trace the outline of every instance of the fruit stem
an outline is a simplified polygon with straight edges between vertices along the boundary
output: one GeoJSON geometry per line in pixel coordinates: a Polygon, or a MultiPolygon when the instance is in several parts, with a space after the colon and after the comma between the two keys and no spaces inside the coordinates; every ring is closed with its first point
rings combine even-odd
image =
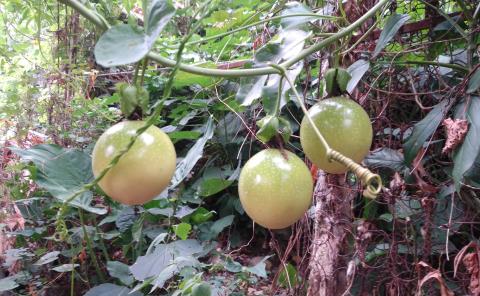
{"type": "Polygon", "coordinates": [[[293,83],[286,74],[286,70],[283,66],[275,64],[268,64],[273,68],[277,70],[278,74],[282,75],[289,84],[293,92],[295,97],[299,103],[303,112],[326,151],[327,159],[330,161],[334,160],[346,166],[349,170],[353,171],[358,178],[366,185],[363,196],[374,199],[380,193],[382,186],[382,181],[379,175],[373,173],[368,169],[362,166],[346,156],[330,147],[310,116],[304,103],[293,83]]]}

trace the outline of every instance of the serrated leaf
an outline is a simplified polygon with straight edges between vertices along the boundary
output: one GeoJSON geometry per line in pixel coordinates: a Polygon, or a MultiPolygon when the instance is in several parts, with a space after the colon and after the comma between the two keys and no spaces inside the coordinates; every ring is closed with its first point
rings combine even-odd
{"type": "Polygon", "coordinates": [[[196,142],[188,152],[184,159],[179,162],[176,167],[175,173],[172,179],[172,183],[169,188],[172,189],[179,185],[188,175],[198,161],[202,156],[204,147],[208,140],[212,138],[215,127],[214,122],[211,116],[205,126],[204,135],[196,141],[196,142]]]}
{"type": "Polygon", "coordinates": [[[380,35],[372,57],[376,57],[380,52],[394,37],[402,26],[409,20],[410,16],[407,14],[400,14],[394,13],[387,18],[385,25],[380,35]]]}
{"type": "Polygon", "coordinates": [[[480,88],[480,67],[478,68],[477,68],[470,78],[466,92],[469,94],[470,94],[476,91],[480,88]]]}
{"type": "Polygon", "coordinates": [[[139,292],[132,292],[129,288],[122,286],[106,283],[107,284],[102,284],[94,287],[87,292],[84,296],[143,296],[143,294],[139,292]]]}
{"type": "Polygon", "coordinates": [[[422,147],[427,140],[436,130],[444,118],[446,113],[450,107],[450,99],[444,99],[438,104],[428,113],[426,117],[416,124],[415,125],[412,133],[403,146],[404,148],[405,163],[408,165],[413,161],[421,147],[422,147]]]}
{"type": "Polygon", "coordinates": [[[130,271],[129,266],[121,262],[115,261],[108,261],[107,264],[107,269],[111,277],[117,278],[118,279],[124,284],[128,286],[130,286],[134,281],[134,279],[130,271]]]}
{"type": "Polygon", "coordinates": [[[457,191],[459,190],[465,174],[469,169],[473,167],[476,159],[480,153],[480,97],[471,97],[471,99],[468,106],[465,106],[465,103],[459,104],[456,110],[456,118],[463,117],[464,110],[467,110],[465,115],[469,123],[469,129],[461,146],[455,150],[453,155],[454,167],[452,173],[457,191]]]}
{"type": "Polygon", "coordinates": [[[403,154],[399,151],[388,148],[381,148],[371,152],[365,157],[364,161],[367,167],[374,169],[381,168],[389,168],[397,172],[401,171],[406,167],[403,154]]]}
{"type": "Polygon", "coordinates": [[[185,240],[187,239],[192,227],[190,224],[181,222],[183,223],[181,223],[173,226],[174,233],[180,238],[180,239],[185,240]]]}
{"type": "MultiPolygon", "coordinates": [[[[91,167],[91,159],[89,155],[81,151],[74,149],[65,149],[59,146],[50,144],[41,144],[25,150],[11,147],[11,150],[18,155],[25,161],[34,163],[38,170],[35,182],[41,187],[47,190],[57,199],[64,201],[77,191],[83,190],[83,186],[93,180],[93,175],[91,167]]],[[[71,205],[99,215],[103,215],[107,212],[105,208],[98,208],[90,206],[93,195],[90,190],[81,194],[69,203],[71,205]]]]}
{"type": "Polygon", "coordinates": [[[355,88],[358,84],[364,75],[369,69],[370,65],[370,63],[368,60],[364,60],[360,59],[355,62],[349,66],[347,70],[348,72],[351,76],[351,78],[348,83],[347,88],[347,92],[352,93],[355,88]]]}

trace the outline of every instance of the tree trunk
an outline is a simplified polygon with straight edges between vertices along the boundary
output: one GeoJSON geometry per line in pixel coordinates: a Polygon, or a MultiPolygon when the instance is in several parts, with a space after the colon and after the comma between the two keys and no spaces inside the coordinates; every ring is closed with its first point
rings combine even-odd
{"type": "Polygon", "coordinates": [[[340,176],[332,175],[328,176],[320,170],[314,193],[316,203],[315,216],[314,237],[311,246],[310,269],[308,295],[313,296],[329,296],[342,295],[347,288],[346,269],[347,262],[341,258],[345,238],[352,226],[351,200],[354,196],[353,191],[346,186],[340,176]]]}

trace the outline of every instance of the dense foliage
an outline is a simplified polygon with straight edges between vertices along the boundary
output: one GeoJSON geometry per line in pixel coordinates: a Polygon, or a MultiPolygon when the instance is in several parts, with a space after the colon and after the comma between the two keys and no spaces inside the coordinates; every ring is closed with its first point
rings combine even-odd
{"type": "MultiPolygon", "coordinates": [[[[17,295],[443,295],[480,295],[479,218],[480,194],[480,86],[479,35],[480,4],[476,0],[348,1],[304,1],[300,2],[244,0],[215,1],[123,0],[9,0],[0,2],[0,187],[3,193],[0,220],[0,291],[17,295]],[[110,127],[126,120],[143,120],[136,135],[155,126],[167,134],[176,149],[177,165],[167,189],[150,201],[129,206],[107,197],[106,172],[92,169],[92,152],[99,137],[110,127]],[[366,111],[373,127],[373,144],[360,166],[337,152],[330,154],[315,130],[300,139],[300,129],[307,109],[327,97],[342,95],[366,111]],[[275,175],[280,163],[247,174],[244,191],[258,190],[245,209],[238,193],[242,169],[252,156],[269,147],[302,170],[286,182],[256,183],[257,178],[275,175]],[[315,183],[311,206],[304,215],[305,198],[291,207],[293,216],[302,218],[288,228],[277,230],[262,227],[249,217],[269,216],[275,229],[290,224],[272,214],[275,209],[286,210],[284,204],[274,204],[276,195],[289,203],[296,193],[310,196],[310,176],[315,183]],[[325,174],[304,155],[316,147],[336,163],[348,164],[349,172],[339,175],[325,174]],[[249,207],[263,196],[268,197],[261,208],[249,207]],[[380,176],[384,187],[376,193],[379,183],[375,173],[380,176]],[[315,147],[305,148],[304,137],[315,147]]],[[[326,119],[317,124],[332,147],[345,154],[359,142],[370,144],[370,125],[344,119],[328,131],[326,119]],[[340,130],[345,127],[356,131],[347,137],[340,130]]],[[[161,160],[153,156],[121,169],[128,171],[124,180],[139,184],[161,160]]],[[[137,151],[132,138],[125,137],[119,150],[129,153],[137,151]]],[[[123,163],[120,155],[102,163],[102,168],[123,163]]],[[[349,156],[359,163],[363,157],[349,156]]]]}

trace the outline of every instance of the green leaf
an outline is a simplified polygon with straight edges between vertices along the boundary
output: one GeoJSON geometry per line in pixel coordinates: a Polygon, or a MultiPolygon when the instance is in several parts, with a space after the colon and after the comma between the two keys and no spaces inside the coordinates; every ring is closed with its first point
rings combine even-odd
{"type": "Polygon", "coordinates": [[[129,266],[121,262],[115,261],[108,261],[107,264],[107,269],[111,277],[119,279],[122,283],[128,286],[130,286],[134,281],[134,279],[130,271],[129,266]]]}
{"type": "Polygon", "coordinates": [[[190,215],[188,221],[191,221],[192,223],[197,225],[208,221],[209,220],[213,217],[215,212],[214,211],[210,211],[202,207],[200,207],[196,209],[195,212],[190,215]]]}
{"type": "Polygon", "coordinates": [[[349,66],[347,70],[351,77],[346,88],[349,93],[353,92],[353,91],[360,81],[364,75],[369,69],[370,65],[370,61],[361,59],[359,60],[349,66]]]}
{"type": "MultiPolygon", "coordinates": [[[[252,67],[265,66],[267,62],[278,63],[291,57],[299,53],[304,47],[305,41],[309,34],[302,30],[281,30],[272,40],[257,51],[254,60],[254,65],[246,65],[252,67]]],[[[281,80],[281,76],[276,74],[271,75],[266,75],[255,77],[249,77],[240,79],[240,87],[235,98],[244,106],[249,106],[257,99],[261,97],[263,88],[265,86],[273,89],[277,88],[281,80]]],[[[299,62],[289,69],[287,74],[291,81],[294,81],[303,68],[303,62],[299,62]]],[[[280,107],[283,107],[286,103],[285,93],[290,89],[290,85],[286,81],[282,79],[282,99],[280,107]]]]}
{"type": "Polygon", "coordinates": [[[406,168],[403,154],[399,151],[388,148],[381,148],[376,150],[369,153],[364,160],[366,166],[373,169],[382,168],[389,168],[395,171],[399,172],[406,168]]]}
{"type": "Polygon", "coordinates": [[[296,268],[291,264],[289,262],[287,265],[283,267],[279,275],[278,279],[278,283],[279,283],[281,287],[288,288],[295,288],[298,283],[298,276],[296,268]]]}
{"type": "Polygon", "coordinates": [[[141,215],[139,219],[136,220],[132,226],[132,239],[134,242],[138,242],[141,240],[144,222],[144,215],[141,215]]]}
{"type": "Polygon", "coordinates": [[[230,215],[225,217],[224,217],[214,222],[207,222],[200,225],[199,224],[199,228],[200,232],[198,236],[200,240],[205,241],[212,240],[216,238],[224,229],[232,224],[234,217],[234,215],[230,215]]]}
{"type": "Polygon", "coordinates": [[[60,252],[58,251],[52,251],[54,252],[50,252],[42,256],[38,261],[33,264],[35,265],[44,265],[55,261],[58,259],[60,252]]]}
{"type": "Polygon", "coordinates": [[[151,49],[160,33],[164,27],[173,16],[175,11],[172,5],[166,0],[154,0],[149,2],[148,13],[146,24],[146,33],[135,30],[132,26],[125,24],[120,24],[112,27],[102,34],[95,47],[94,52],[97,63],[105,67],[110,67],[139,62],[151,49]]]}
{"type": "Polygon", "coordinates": [[[470,94],[474,92],[480,88],[480,67],[478,68],[477,68],[470,78],[466,92],[469,94],[470,94]]]}
{"type": "Polygon", "coordinates": [[[279,123],[278,118],[279,117],[268,115],[261,119],[262,120],[257,121],[257,125],[261,128],[257,131],[256,135],[258,139],[265,143],[269,141],[276,134],[279,127],[279,123]]]}
{"type": "MultiPolygon", "coordinates": [[[[39,186],[47,190],[56,198],[63,202],[74,193],[83,189],[83,186],[93,180],[93,175],[91,167],[91,159],[89,155],[81,151],[74,149],[65,149],[57,145],[45,144],[41,144],[25,150],[14,148],[10,149],[25,161],[34,163],[38,171],[35,181],[39,186]]],[[[99,215],[103,215],[108,211],[104,208],[98,208],[90,206],[93,195],[90,190],[81,194],[69,203],[71,205],[99,215]]]]}
{"type": "Polygon", "coordinates": [[[143,296],[143,294],[139,292],[132,292],[129,288],[122,286],[106,283],[107,284],[102,284],[94,287],[87,292],[84,296],[143,296]]]}
{"type": "Polygon", "coordinates": [[[176,257],[183,257],[196,256],[202,253],[204,249],[197,240],[189,239],[172,242],[168,244],[160,244],[156,246],[154,251],[144,256],[138,257],[135,263],[130,268],[133,275],[136,280],[143,281],[147,279],[158,275],[170,265],[171,265],[176,257]]]}
{"type": "Polygon", "coordinates": [[[110,67],[139,62],[149,51],[150,49],[146,36],[143,32],[139,32],[135,30],[128,24],[119,24],[108,29],[99,39],[95,47],[94,52],[97,63],[104,67],[110,67]]]}
{"type": "Polygon", "coordinates": [[[198,139],[201,135],[201,133],[197,131],[175,131],[177,132],[172,132],[167,135],[174,141],[182,140],[186,139],[190,140],[194,140],[198,139]]]}
{"type": "Polygon", "coordinates": [[[211,196],[220,192],[232,185],[234,181],[232,180],[228,180],[217,178],[213,178],[211,179],[207,179],[205,180],[199,185],[198,190],[198,194],[203,197],[206,197],[211,196]]]}
{"type": "Polygon", "coordinates": [[[274,255],[267,255],[269,256],[265,256],[260,262],[255,265],[251,267],[247,267],[246,270],[247,271],[257,276],[265,278],[267,277],[266,266],[265,261],[269,258],[273,256],[274,255]]]}
{"type": "Polygon", "coordinates": [[[207,141],[212,138],[215,127],[214,122],[211,116],[205,126],[205,131],[203,137],[197,140],[196,142],[188,152],[186,156],[178,163],[176,168],[175,173],[172,179],[172,184],[170,185],[170,189],[174,188],[180,184],[190,172],[198,161],[202,156],[204,147],[207,141]]]}
{"type": "Polygon", "coordinates": [[[11,277],[7,277],[0,279],[0,292],[2,292],[12,290],[18,287],[19,285],[15,280],[15,276],[9,276],[11,277]]]}
{"type": "MultiPolygon", "coordinates": [[[[296,17],[290,17],[282,18],[281,23],[280,23],[283,29],[290,29],[297,28],[301,27],[310,21],[314,21],[318,19],[314,17],[302,16],[296,17]]],[[[311,9],[307,6],[305,4],[294,1],[295,2],[289,2],[285,4],[285,8],[281,14],[283,16],[295,14],[304,14],[313,13],[311,9]]]]}
{"type": "Polygon", "coordinates": [[[64,265],[57,266],[51,269],[53,270],[60,273],[66,272],[70,272],[77,267],[81,266],[78,264],[62,264],[64,265]]]}
{"type": "Polygon", "coordinates": [[[372,57],[376,57],[380,52],[394,37],[402,26],[409,20],[410,16],[407,14],[400,14],[394,13],[387,18],[385,26],[380,35],[372,57]]]}
{"type": "Polygon", "coordinates": [[[175,9],[172,5],[169,0],[151,0],[148,5],[146,19],[145,23],[146,27],[146,34],[153,40],[149,41],[153,44],[158,36],[161,32],[167,23],[168,23],[175,13],[175,9]]]}
{"type": "Polygon", "coordinates": [[[465,109],[466,111],[466,117],[469,123],[469,129],[461,146],[455,150],[453,156],[454,166],[452,174],[457,191],[459,191],[465,173],[475,165],[475,161],[480,154],[480,97],[471,97],[468,107],[464,102],[459,104],[456,110],[456,118],[463,117],[465,109]]]}
{"type": "Polygon", "coordinates": [[[431,110],[426,117],[416,124],[415,125],[412,133],[403,146],[404,148],[405,162],[408,166],[410,164],[416,156],[418,152],[427,140],[436,130],[444,118],[444,117],[451,105],[449,99],[444,99],[431,110]]]}
{"type": "Polygon", "coordinates": [[[181,223],[173,226],[174,233],[180,238],[180,239],[185,240],[187,239],[192,227],[190,224],[181,222],[183,223],[181,223]]]}

